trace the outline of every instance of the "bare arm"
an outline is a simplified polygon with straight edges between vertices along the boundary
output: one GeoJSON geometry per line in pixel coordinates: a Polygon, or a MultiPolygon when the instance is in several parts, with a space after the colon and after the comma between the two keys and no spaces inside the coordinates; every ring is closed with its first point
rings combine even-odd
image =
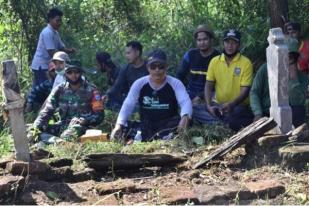
{"type": "Polygon", "coordinates": [[[225,113],[231,113],[229,112],[233,111],[234,107],[238,105],[246,99],[246,97],[248,97],[250,91],[250,87],[248,86],[244,86],[242,87],[241,88],[240,95],[235,99],[231,102],[230,102],[223,104],[222,108],[222,112],[225,113]]]}
{"type": "Polygon", "coordinates": [[[214,88],[215,84],[213,81],[208,81],[207,79],[205,86],[204,92],[206,104],[208,106],[212,106],[212,101],[211,103],[212,96],[212,92],[214,88]]]}

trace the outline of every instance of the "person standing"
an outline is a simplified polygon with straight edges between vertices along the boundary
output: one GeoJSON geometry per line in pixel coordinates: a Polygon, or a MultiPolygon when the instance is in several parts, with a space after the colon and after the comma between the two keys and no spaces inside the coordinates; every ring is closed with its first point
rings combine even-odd
{"type": "Polygon", "coordinates": [[[185,85],[186,79],[189,73],[189,80],[187,86],[187,90],[194,105],[198,104],[200,101],[204,100],[204,90],[206,79],[207,72],[209,63],[212,58],[220,54],[217,50],[212,47],[213,42],[215,37],[213,30],[209,27],[203,24],[198,26],[194,32],[193,36],[194,36],[196,42],[197,48],[191,49],[184,54],[181,65],[176,74],[176,78],[180,79],[185,85]]]}
{"type": "Polygon", "coordinates": [[[60,37],[58,32],[60,28],[62,21],[63,12],[57,8],[53,8],[48,11],[47,18],[48,23],[46,27],[41,31],[38,42],[36,50],[32,62],[31,67],[33,74],[33,83],[32,88],[47,80],[47,76],[48,66],[49,62],[53,56],[54,53],[58,51],[64,51],[67,53],[72,53],[77,50],[74,48],[66,48],[60,37]]]}

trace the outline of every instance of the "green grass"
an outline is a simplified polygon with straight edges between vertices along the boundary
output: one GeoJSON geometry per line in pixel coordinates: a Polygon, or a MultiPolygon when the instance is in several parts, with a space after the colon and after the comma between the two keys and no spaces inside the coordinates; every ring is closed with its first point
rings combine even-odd
{"type": "Polygon", "coordinates": [[[0,134],[0,158],[1,158],[7,155],[12,153],[14,147],[13,146],[13,140],[11,136],[8,128],[6,128],[2,130],[0,134]]]}

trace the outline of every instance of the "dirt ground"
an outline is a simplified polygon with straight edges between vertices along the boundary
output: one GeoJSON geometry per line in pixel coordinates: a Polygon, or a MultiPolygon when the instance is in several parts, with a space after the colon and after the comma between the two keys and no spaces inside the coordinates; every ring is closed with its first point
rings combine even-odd
{"type": "Polygon", "coordinates": [[[285,192],[276,196],[275,198],[256,198],[248,200],[242,200],[238,198],[232,199],[227,203],[234,204],[309,204],[309,175],[308,171],[296,172],[274,165],[269,165],[257,168],[246,168],[241,162],[245,153],[243,147],[229,154],[224,159],[215,161],[210,165],[204,168],[195,170],[191,169],[193,164],[197,162],[206,152],[198,152],[193,155],[189,156],[188,161],[176,167],[155,167],[143,168],[133,171],[110,171],[98,174],[95,179],[72,183],[61,181],[45,181],[33,176],[27,176],[25,186],[21,191],[17,191],[11,196],[6,198],[2,204],[23,204],[54,205],[89,205],[146,204],[194,204],[194,199],[190,200],[190,197],[196,195],[198,186],[206,186],[213,187],[214,192],[218,186],[228,186],[232,184],[243,184],[265,180],[273,180],[285,187],[285,192]],[[187,202],[180,202],[188,196],[187,202]],[[115,185],[106,185],[106,183],[110,183],[115,185]],[[105,185],[101,186],[103,182],[105,185]]]}

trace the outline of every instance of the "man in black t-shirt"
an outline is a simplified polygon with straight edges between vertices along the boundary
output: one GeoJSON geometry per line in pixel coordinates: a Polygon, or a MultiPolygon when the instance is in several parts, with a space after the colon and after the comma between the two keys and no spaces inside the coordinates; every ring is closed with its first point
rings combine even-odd
{"type": "Polygon", "coordinates": [[[107,94],[109,98],[117,96],[121,97],[124,92],[125,96],[134,82],[136,80],[141,77],[145,76],[149,74],[146,65],[145,61],[142,58],[142,51],[143,49],[141,43],[137,41],[131,41],[127,43],[125,51],[125,56],[127,60],[128,63],[126,67],[120,71],[118,75],[114,85],[110,89],[107,94]]]}
{"type": "Polygon", "coordinates": [[[161,50],[154,50],[149,56],[147,63],[147,68],[149,72],[149,75],[136,80],[130,89],[128,95],[123,104],[117,119],[115,127],[110,138],[118,137],[117,133],[121,133],[123,129],[127,124],[130,116],[136,104],[139,104],[139,112],[141,121],[138,129],[140,130],[141,140],[145,141],[152,140],[156,135],[159,139],[163,137],[176,129],[180,132],[187,127],[190,118],[192,114],[192,104],[188,94],[185,89],[184,85],[177,79],[168,75],[167,74],[167,58],[165,52],[161,50]],[[180,108],[180,115],[178,109],[178,104],[180,108]]]}
{"type": "Polygon", "coordinates": [[[214,38],[214,33],[211,28],[205,25],[199,25],[194,32],[194,37],[196,41],[197,48],[191,49],[185,53],[180,67],[176,73],[176,77],[186,84],[186,79],[188,78],[187,90],[192,101],[193,107],[193,119],[197,120],[201,117],[196,118],[195,114],[205,110],[204,99],[204,91],[206,79],[207,72],[209,63],[212,58],[220,54],[219,52],[212,47],[213,42],[214,38]]]}

